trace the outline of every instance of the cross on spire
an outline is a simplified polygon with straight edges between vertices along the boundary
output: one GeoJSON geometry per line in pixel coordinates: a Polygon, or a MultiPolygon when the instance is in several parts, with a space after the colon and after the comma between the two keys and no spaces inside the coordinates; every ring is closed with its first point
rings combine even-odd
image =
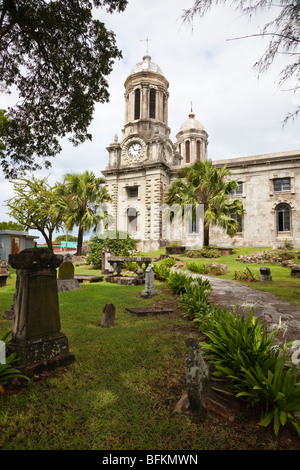
{"type": "Polygon", "coordinates": [[[148,56],[148,47],[149,41],[150,41],[152,40],[147,37],[146,39],[142,40],[139,41],[142,42],[146,42],[146,53],[148,56]]]}

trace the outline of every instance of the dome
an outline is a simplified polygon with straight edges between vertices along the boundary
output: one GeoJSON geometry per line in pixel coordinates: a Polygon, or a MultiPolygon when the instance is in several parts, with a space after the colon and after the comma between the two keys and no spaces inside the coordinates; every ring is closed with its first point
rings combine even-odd
{"type": "Polygon", "coordinates": [[[151,61],[151,57],[149,55],[145,55],[143,58],[143,62],[140,62],[135,65],[131,70],[131,74],[133,74],[141,72],[150,72],[157,73],[163,75],[162,71],[158,65],[151,61]]]}
{"type": "Polygon", "coordinates": [[[182,125],[180,129],[180,131],[183,131],[193,129],[200,130],[204,130],[204,128],[203,124],[199,121],[195,119],[195,114],[192,113],[192,111],[190,115],[189,113],[189,119],[185,121],[182,125]]]}

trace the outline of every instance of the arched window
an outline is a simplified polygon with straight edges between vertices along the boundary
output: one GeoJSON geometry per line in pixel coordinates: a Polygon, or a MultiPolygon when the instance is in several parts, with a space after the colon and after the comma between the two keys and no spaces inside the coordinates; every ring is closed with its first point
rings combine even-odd
{"type": "Polygon", "coordinates": [[[149,117],[155,119],[156,100],[156,90],[152,88],[150,90],[150,94],[149,111],[149,117]]]}
{"type": "Polygon", "coordinates": [[[291,209],[289,205],[284,203],[278,205],[276,209],[277,221],[277,231],[279,232],[283,232],[290,231],[291,229],[291,209]]]}
{"type": "Polygon", "coordinates": [[[190,141],[186,141],[185,143],[186,163],[190,163],[190,141]]]}
{"type": "Polygon", "coordinates": [[[140,119],[140,89],[136,89],[135,92],[135,97],[134,114],[134,119],[140,119]]]}

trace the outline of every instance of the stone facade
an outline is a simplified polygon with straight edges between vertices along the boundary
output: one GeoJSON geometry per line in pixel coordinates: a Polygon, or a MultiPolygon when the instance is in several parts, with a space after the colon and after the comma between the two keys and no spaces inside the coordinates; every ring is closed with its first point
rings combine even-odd
{"type": "Polygon", "coordinates": [[[277,247],[284,246],[287,241],[296,248],[300,248],[300,151],[281,153],[242,158],[238,158],[213,162],[217,167],[226,164],[230,172],[230,178],[235,179],[240,183],[238,193],[233,196],[241,199],[244,209],[244,214],[241,220],[241,231],[232,238],[228,237],[220,228],[212,228],[210,236],[211,244],[250,247],[277,247]]]}
{"type": "MultiPolygon", "coordinates": [[[[125,82],[125,121],[120,143],[116,135],[114,143],[108,146],[109,160],[107,168],[102,171],[107,181],[107,187],[112,199],[108,211],[111,216],[110,229],[129,232],[140,241],[139,248],[144,251],[151,251],[175,241],[187,246],[203,245],[203,215],[200,208],[199,218],[200,222],[197,227],[192,227],[189,221],[169,223],[168,211],[164,205],[164,200],[168,187],[176,178],[179,169],[207,159],[208,135],[203,125],[197,120],[192,110],[176,135],[175,144],[170,139],[170,129],[168,125],[168,114],[169,84],[161,69],[146,55],[132,70],[125,82]]],[[[299,174],[300,151],[296,151],[252,157],[240,158],[212,162],[217,166],[227,164],[233,178],[240,182],[240,188],[234,196],[242,199],[245,213],[240,221],[241,231],[230,239],[222,229],[212,228],[210,234],[210,243],[222,246],[279,246],[288,241],[300,248],[299,198],[300,191],[299,174]]]]}

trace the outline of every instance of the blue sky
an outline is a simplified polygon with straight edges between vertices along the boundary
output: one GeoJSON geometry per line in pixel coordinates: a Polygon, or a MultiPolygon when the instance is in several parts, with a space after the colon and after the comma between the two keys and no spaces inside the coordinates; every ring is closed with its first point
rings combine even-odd
{"type": "MultiPolygon", "coordinates": [[[[297,101],[291,92],[280,90],[277,83],[279,73],[286,57],[279,56],[268,73],[258,78],[253,66],[263,53],[267,44],[266,40],[258,37],[245,39],[231,40],[238,37],[259,33],[272,14],[278,13],[275,6],[271,12],[262,12],[251,20],[230,7],[216,6],[203,18],[196,18],[192,27],[181,23],[182,8],[193,6],[194,1],[170,0],[130,0],[126,12],[110,15],[99,10],[95,14],[106,23],[107,27],[115,32],[118,47],[123,51],[123,59],[115,63],[113,73],[108,77],[110,96],[109,103],[96,106],[94,119],[90,129],[94,140],[75,148],[66,140],[63,145],[63,152],[53,160],[51,170],[36,172],[36,176],[49,175],[49,182],[59,181],[66,172],[94,171],[98,176],[108,163],[107,146],[114,141],[115,133],[121,140],[121,132],[124,122],[124,83],[132,67],[141,60],[146,50],[145,38],[149,37],[149,53],[153,61],[159,65],[169,82],[169,125],[171,129],[171,138],[175,143],[175,136],[183,122],[187,119],[192,101],[195,116],[204,126],[209,135],[208,157],[213,160],[233,158],[300,149],[300,118],[283,128],[282,123],[287,113],[294,111],[297,101]]],[[[0,220],[9,220],[4,201],[13,195],[12,184],[6,181],[0,169],[0,220]]],[[[2,95],[0,99],[0,109],[8,104],[8,99],[2,95]]],[[[34,235],[39,233],[31,230],[34,235]]]]}

